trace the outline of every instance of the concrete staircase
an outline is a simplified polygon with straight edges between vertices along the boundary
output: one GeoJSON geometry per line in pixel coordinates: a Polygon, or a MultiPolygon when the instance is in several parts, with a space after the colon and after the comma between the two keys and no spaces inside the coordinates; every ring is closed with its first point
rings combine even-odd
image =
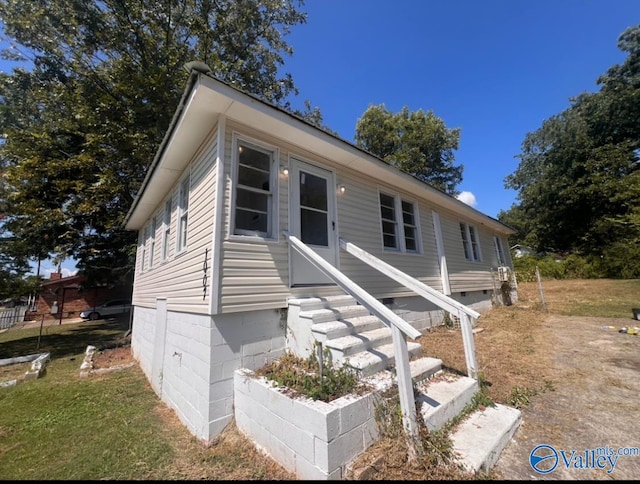
{"type": "MultiPolygon", "coordinates": [[[[340,365],[345,364],[359,371],[363,377],[372,377],[380,372],[393,371],[394,361],[393,348],[390,329],[348,295],[325,298],[301,298],[290,301],[288,320],[288,341],[301,357],[308,356],[316,341],[322,344],[323,349],[329,350],[334,364],[340,365]]],[[[410,368],[416,394],[417,408],[428,429],[436,431],[462,412],[479,390],[478,382],[472,378],[444,372],[441,360],[421,355],[421,343],[407,340],[410,357],[410,368]]],[[[450,435],[455,453],[459,456],[460,463],[470,472],[487,471],[493,466],[521,423],[520,411],[503,405],[476,410],[456,426],[450,435]]]]}

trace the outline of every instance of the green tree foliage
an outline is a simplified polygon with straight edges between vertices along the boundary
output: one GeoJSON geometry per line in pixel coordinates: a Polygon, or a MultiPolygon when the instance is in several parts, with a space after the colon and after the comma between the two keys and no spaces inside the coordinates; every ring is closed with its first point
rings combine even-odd
{"type": "MultiPolygon", "coordinates": [[[[122,230],[122,223],[180,99],[188,73],[183,65],[193,59],[207,63],[215,76],[281,107],[291,109],[288,98],[299,94],[290,75],[280,73],[285,57],[293,53],[285,38],[293,26],[306,22],[306,15],[297,9],[303,2],[291,0],[32,0],[0,0],[0,19],[14,46],[3,53],[4,58],[24,61],[10,74],[0,74],[0,125],[4,138],[0,148],[0,164],[3,168],[4,232],[25,244],[24,249],[32,259],[54,255],[74,257],[91,282],[132,276],[136,234],[122,230]]],[[[320,125],[321,113],[306,103],[307,111],[297,113],[320,125]]]]}
{"type": "MultiPolygon", "coordinates": [[[[582,253],[586,256],[608,256],[611,269],[606,275],[620,277],[621,271],[612,269],[620,265],[613,259],[622,257],[620,250],[612,251],[611,247],[640,246],[640,110],[640,25],[626,30],[619,38],[618,47],[629,55],[622,64],[613,66],[597,80],[600,90],[594,93],[585,93],[573,98],[568,109],[546,120],[537,131],[527,134],[523,143],[518,169],[505,179],[505,187],[517,190],[519,203],[500,213],[498,218],[519,230],[518,240],[541,251],[552,248],[558,251],[582,253]]],[[[635,272],[624,265],[624,273],[640,275],[640,262],[636,261],[635,272]]]]}
{"type": "Polygon", "coordinates": [[[394,114],[382,105],[370,105],[357,123],[355,139],[357,145],[389,163],[445,192],[453,195],[457,194],[456,187],[462,180],[463,166],[454,166],[454,150],[458,149],[460,133],[460,128],[448,129],[443,120],[430,111],[426,113],[422,110],[411,112],[406,106],[398,113],[394,114]]]}
{"type": "Polygon", "coordinates": [[[32,276],[26,276],[30,269],[27,258],[20,252],[24,245],[17,243],[12,243],[15,241],[7,236],[0,239],[0,301],[7,299],[18,300],[22,296],[38,292],[42,281],[40,277],[32,276]]]}

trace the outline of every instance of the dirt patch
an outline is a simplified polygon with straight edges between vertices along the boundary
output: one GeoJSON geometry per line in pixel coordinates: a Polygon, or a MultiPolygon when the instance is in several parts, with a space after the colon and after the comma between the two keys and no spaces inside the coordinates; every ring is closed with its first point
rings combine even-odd
{"type": "MultiPolygon", "coordinates": [[[[629,318],[599,318],[557,315],[542,310],[537,285],[529,283],[519,285],[519,301],[511,306],[495,308],[485,314],[478,320],[474,337],[480,380],[487,394],[495,402],[521,409],[523,423],[489,475],[477,475],[476,479],[514,480],[549,479],[631,479],[640,475],[640,457],[620,456],[611,475],[604,470],[567,468],[562,461],[554,471],[544,474],[537,473],[530,465],[530,454],[536,446],[546,444],[569,453],[574,449],[577,454],[596,448],[640,447],[640,404],[638,397],[640,386],[640,335],[617,333],[619,329],[637,324],[629,318]]],[[[399,444],[379,442],[364,453],[360,462],[371,464],[375,472],[366,478],[383,480],[392,479],[435,479],[432,470],[415,471],[407,467],[406,454],[399,444]]],[[[445,370],[467,375],[467,371],[460,328],[441,326],[426,333],[420,340],[424,355],[442,359],[445,370]]],[[[577,281],[574,289],[572,280],[550,285],[545,295],[551,309],[569,311],[580,297],[593,299],[629,297],[627,291],[617,295],[606,281],[577,281]],[[564,294],[574,295],[565,300],[564,294]]],[[[459,479],[464,477],[440,464],[441,479],[459,479]]]]}
{"type": "Polygon", "coordinates": [[[118,347],[109,349],[97,350],[94,354],[92,360],[94,369],[102,369],[129,364],[135,361],[132,354],[130,346],[126,346],[122,347],[118,347]]]}
{"type": "Polygon", "coordinates": [[[604,469],[577,468],[583,464],[589,467],[584,451],[601,448],[640,447],[640,402],[637,397],[640,392],[640,337],[602,328],[609,325],[617,329],[629,324],[629,319],[570,317],[553,315],[546,320],[547,338],[553,345],[550,371],[556,384],[554,390],[532,398],[530,404],[522,408],[523,423],[511,443],[503,453],[495,468],[495,477],[503,479],[633,479],[640,475],[640,456],[620,456],[611,472],[611,466],[601,458],[604,469]],[[561,457],[556,469],[546,474],[538,474],[530,465],[529,457],[535,447],[544,444],[550,445],[557,451],[563,450],[567,456],[575,449],[574,457],[568,468],[561,457]]]}
{"type": "Polygon", "coordinates": [[[17,380],[23,380],[26,372],[30,370],[32,362],[27,362],[23,363],[19,363],[8,365],[0,366],[0,382],[3,382],[16,379],[17,380]]]}

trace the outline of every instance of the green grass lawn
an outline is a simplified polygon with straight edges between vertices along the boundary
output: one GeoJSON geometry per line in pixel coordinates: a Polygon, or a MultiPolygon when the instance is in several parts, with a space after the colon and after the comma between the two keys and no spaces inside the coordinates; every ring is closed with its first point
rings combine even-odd
{"type": "Polygon", "coordinates": [[[0,478],[22,480],[31,479],[144,479],[154,475],[171,459],[171,449],[163,432],[162,419],[153,410],[159,401],[140,371],[116,372],[99,377],[81,378],[79,371],[87,345],[101,346],[113,344],[123,336],[128,327],[128,321],[98,322],[46,326],[38,344],[39,328],[6,331],[0,335],[0,358],[5,358],[50,351],[51,359],[43,378],[0,389],[0,478]]]}
{"type": "Polygon", "coordinates": [[[291,475],[256,449],[250,441],[236,432],[221,435],[215,446],[208,446],[197,440],[156,395],[142,371],[137,365],[120,371],[81,377],[80,367],[84,359],[87,346],[110,347],[122,341],[129,325],[128,318],[118,321],[98,321],[46,326],[39,339],[40,328],[13,329],[0,333],[0,359],[50,351],[51,359],[43,378],[23,382],[11,387],[0,387],[0,480],[192,480],[197,479],[238,480],[293,479],[291,475]]]}

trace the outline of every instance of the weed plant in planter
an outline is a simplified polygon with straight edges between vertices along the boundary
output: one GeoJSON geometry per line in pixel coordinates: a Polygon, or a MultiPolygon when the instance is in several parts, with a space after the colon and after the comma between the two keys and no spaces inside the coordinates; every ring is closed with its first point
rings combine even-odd
{"type": "Polygon", "coordinates": [[[360,381],[355,370],[345,365],[338,367],[332,364],[330,351],[326,348],[321,354],[322,361],[319,360],[315,353],[305,359],[289,353],[256,371],[256,375],[264,377],[277,385],[290,391],[292,395],[297,395],[320,401],[328,402],[349,394],[359,394],[368,390],[367,385],[360,381]]]}

